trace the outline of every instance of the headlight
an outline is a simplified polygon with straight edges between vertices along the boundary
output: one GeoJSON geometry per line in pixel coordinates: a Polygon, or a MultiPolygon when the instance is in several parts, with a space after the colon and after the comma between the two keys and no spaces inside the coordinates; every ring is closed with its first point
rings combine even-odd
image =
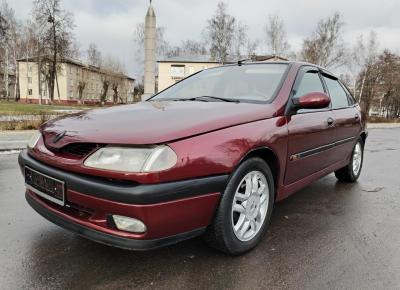
{"type": "Polygon", "coordinates": [[[128,172],[154,172],[168,169],[174,166],[177,162],[177,157],[174,151],[169,146],[143,147],[145,148],[119,147],[108,146],[98,150],[86,159],[84,163],[85,166],[94,168],[128,172]]]}
{"type": "Polygon", "coordinates": [[[27,144],[27,147],[31,149],[35,147],[37,143],[41,136],[41,133],[39,131],[35,131],[31,138],[30,139],[27,144]]]}

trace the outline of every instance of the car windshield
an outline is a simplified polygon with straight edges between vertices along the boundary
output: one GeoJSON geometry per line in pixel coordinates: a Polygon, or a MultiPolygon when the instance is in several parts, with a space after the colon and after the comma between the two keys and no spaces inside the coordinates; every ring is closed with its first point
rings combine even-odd
{"type": "Polygon", "coordinates": [[[152,101],[170,100],[181,101],[190,100],[213,101],[232,101],[249,102],[256,101],[267,102],[271,101],[276,92],[288,66],[287,64],[277,63],[269,64],[249,64],[238,66],[227,66],[209,69],[200,72],[170,87],[153,97],[152,101]]]}

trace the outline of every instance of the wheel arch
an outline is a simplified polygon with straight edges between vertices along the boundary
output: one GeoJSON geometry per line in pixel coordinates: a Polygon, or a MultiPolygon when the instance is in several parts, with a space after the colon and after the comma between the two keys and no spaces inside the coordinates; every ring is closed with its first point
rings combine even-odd
{"type": "Polygon", "coordinates": [[[367,135],[367,133],[366,132],[362,132],[360,135],[361,139],[362,137],[363,142],[363,146],[364,146],[366,141],[367,135]]]}
{"type": "Polygon", "coordinates": [[[270,148],[266,146],[255,148],[254,148],[248,151],[241,159],[238,163],[236,167],[237,167],[246,160],[253,157],[258,157],[262,159],[269,165],[273,175],[274,180],[275,192],[277,189],[277,187],[280,175],[280,169],[279,160],[277,154],[270,148]]]}

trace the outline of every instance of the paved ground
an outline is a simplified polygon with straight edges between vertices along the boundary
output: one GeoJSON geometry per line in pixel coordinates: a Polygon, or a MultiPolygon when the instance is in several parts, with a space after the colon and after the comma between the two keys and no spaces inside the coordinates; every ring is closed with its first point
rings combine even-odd
{"type": "Polygon", "coordinates": [[[28,142],[34,131],[28,130],[22,130],[20,131],[0,131],[0,152],[5,151],[17,149],[25,148],[28,142]]]}
{"type": "Polygon", "coordinates": [[[136,253],[112,248],[88,241],[53,225],[35,213],[24,201],[22,179],[16,164],[17,154],[0,155],[0,289],[48,289],[87,288],[110,289],[132,288],[151,289],[157,288],[168,289],[254,289],[258,288],[281,289],[400,289],[400,129],[371,129],[366,149],[364,168],[359,182],[355,184],[338,183],[333,175],[327,176],[277,205],[273,214],[271,226],[264,240],[255,250],[241,257],[229,257],[208,248],[199,238],[156,251],[136,253]]]}

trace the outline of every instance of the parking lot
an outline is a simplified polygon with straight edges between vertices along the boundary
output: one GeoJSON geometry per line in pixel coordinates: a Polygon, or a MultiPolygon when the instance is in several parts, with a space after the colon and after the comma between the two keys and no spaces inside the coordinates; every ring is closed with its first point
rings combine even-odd
{"type": "Polygon", "coordinates": [[[132,252],[113,248],[91,242],[64,230],[48,222],[31,209],[25,202],[23,180],[17,165],[17,154],[0,154],[0,289],[45,289],[88,288],[111,289],[131,288],[150,289],[156,288],[167,289],[254,289],[258,288],[281,289],[400,289],[400,128],[371,129],[367,141],[363,171],[357,184],[339,183],[332,173],[276,205],[272,218],[272,223],[263,241],[257,248],[245,255],[237,257],[227,256],[207,247],[200,237],[169,247],[148,252],[132,252]]]}

